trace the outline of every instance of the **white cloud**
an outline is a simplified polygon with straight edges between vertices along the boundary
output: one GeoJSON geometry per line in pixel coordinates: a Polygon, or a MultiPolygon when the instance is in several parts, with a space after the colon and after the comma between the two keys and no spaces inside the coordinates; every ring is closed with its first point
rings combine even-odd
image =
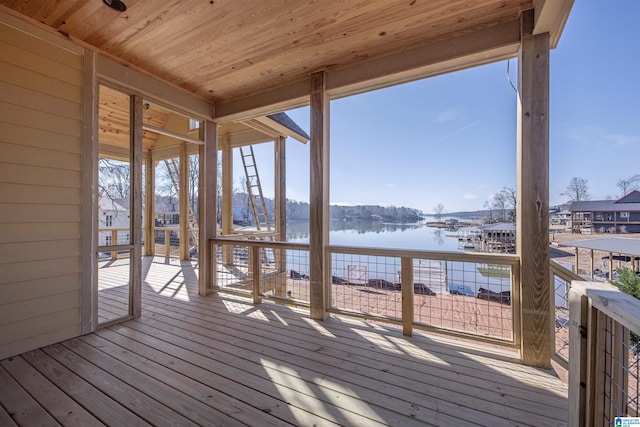
{"type": "Polygon", "coordinates": [[[475,194],[467,192],[466,194],[465,192],[462,198],[465,200],[474,200],[478,198],[479,197],[475,194]]]}
{"type": "Polygon", "coordinates": [[[455,108],[451,108],[442,111],[437,114],[436,115],[435,121],[440,123],[453,121],[456,120],[459,114],[458,110],[455,108]]]}

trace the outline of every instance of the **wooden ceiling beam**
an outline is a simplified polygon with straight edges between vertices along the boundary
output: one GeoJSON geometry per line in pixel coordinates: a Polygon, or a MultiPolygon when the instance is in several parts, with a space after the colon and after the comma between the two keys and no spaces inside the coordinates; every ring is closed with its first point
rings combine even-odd
{"type": "Polygon", "coordinates": [[[273,138],[259,131],[252,129],[248,130],[222,136],[221,134],[219,142],[219,148],[236,148],[242,146],[252,145],[262,143],[273,142],[273,138]]]}
{"type": "MultiPolygon", "coordinates": [[[[362,62],[346,68],[327,71],[327,90],[332,98],[337,98],[467,68],[517,56],[520,40],[520,20],[512,20],[505,23],[442,41],[421,46],[384,57],[362,62]]],[[[306,79],[283,87],[273,89],[246,97],[215,105],[214,120],[221,123],[232,120],[245,120],[307,105],[309,101],[310,80],[306,79]]]]}
{"type": "Polygon", "coordinates": [[[133,92],[141,95],[158,104],[191,117],[199,119],[211,119],[213,115],[213,109],[212,104],[181,89],[134,69],[121,64],[102,55],[96,55],[96,71],[99,77],[116,85],[125,87],[133,92]]]}
{"type": "Polygon", "coordinates": [[[498,61],[516,56],[520,42],[520,20],[514,20],[502,24],[431,44],[421,46],[405,51],[372,60],[328,73],[327,89],[332,99],[351,95],[463,69],[498,61]]]}
{"type": "Polygon", "coordinates": [[[204,145],[204,141],[200,140],[196,138],[181,134],[173,131],[148,124],[143,124],[142,126],[143,130],[166,136],[182,141],[199,145],[204,145]]]}
{"type": "Polygon", "coordinates": [[[309,101],[309,96],[310,80],[308,78],[290,84],[285,86],[272,89],[232,101],[214,105],[214,120],[219,123],[237,120],[244,120],[276,113],[308,105],[309,101]]]}

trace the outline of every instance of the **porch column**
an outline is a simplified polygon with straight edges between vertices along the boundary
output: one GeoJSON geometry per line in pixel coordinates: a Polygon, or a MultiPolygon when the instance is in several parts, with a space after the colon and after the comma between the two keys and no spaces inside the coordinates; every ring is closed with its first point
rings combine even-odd
{"type": "Polygon", "coordinates": [[[549,33],[532,35],[534,18],[533,9],[523,13],[521,21],[521,43],[518,55],[519,65],[518,141],[517,146],[517,192],[518,196],[517,211],[517,252],[520,258],[522,308],[521,315],[521,360],[528,365],[550,368],[552,345],[553,310],[551,296],[549,258],[549,48],[549,33]]]}
{"type": "Polygon", "coordinates": [[[209,239],[216,237],[217,221],[217,150],[217,124],[211,121],[204,121],[204,144],[199,147],[200,168],[199,173],[199,250],[199,294],[205,296],[212,287],[216,280],[216,268],[215,258],[211,253],[209,245],[209,239]]]}
{"type": "MultiPolygon", "coordinates": [[[[222,156],[222,168],[221,205],[221,227],[222,235],[231,235],[233,231],[233,161],[232,150],[228,135],[223,139],[223,145],[221,150],[222,156]]],[[[233,246],[225,244],[222,248],[222,260],[223,264],[231,264],[233,256],[233,246]]]]}
{"type": "Polygon", "coordinates": [[[144,189],[145,195],[145,235],[144,240],[145,244],[144,249],[144,256],[150,256],[155,255],[155,234],[154,230],[155,224],[155,163],[153,159],[153,155],[152,150],[148,150],[145,162],[145,185],[144,189]]]}
{"type": "Polygon", "coordinates": [[[274,141],[274,155],[275,163],[274,167],[275,175],[275,219],[274,221],[275,229],[278,233],[278,238],[281,242],[286,240],[286,137],[282,136],[277,136],[274,141]]]}
{"type": "MultiPolygon", "coordinates": [[[[275,240],[286,241],[287,236],[286,219],[287,218],[286,211],[286,137],[279,136],[274,139],[274,143],[275,199],[275,209],[274,228],[278,235],[275,240]]],[[[280,272],[284,272],[287,270],[286,261],[286,250],[282,249],[275,249],[274,254],[275,268],[280,272]]],[[[276,284],[274,291],[276,295],[281,298],[286,298],[286,286],[280,282],[276,284]]]]}
{"type": "Polygon", "coordinates": [[[126,242],[128,244],[133,243],[133,248],[130,254],[133,260],[138,260],[138,262],[131,262],[130,297],[130,314],[135,318],[141,317],[142,268],[141,267],[142,249],[141,245],[142,239],[142,218],[143,214],[142,209],[142,156],[143,134],[142,128],[143,118],[143,101],[141,96],[133,95],[131,98],[130,108],[131,120],[131,164],[132,168],[131,181],[132,195],[130,222],[130,241],[126,242]]]}
{"type": "Polygon", "coordinates": [[[179,213],[180,217],[179,228],[179,247],[180,259],[185,260],[190,260],[189,249],[189,230],[190,226],[189,209],[188,170],[188,161],[187,146],[185,142],[181,142],[179,152],[179,186],[178,190],[179,204],[179,213]]]}
{"type": "Polygon", "coordinates": [[[320,320],[324,320],[327,314],[327,293],[325,275],[325,248],[329,241],[329,97],[326,90],[326,75],[324,70],[311,75],[310,100],[310,217],[309,238],[310,250],[309,254],[310,290],[310,318],[320,320]]]}

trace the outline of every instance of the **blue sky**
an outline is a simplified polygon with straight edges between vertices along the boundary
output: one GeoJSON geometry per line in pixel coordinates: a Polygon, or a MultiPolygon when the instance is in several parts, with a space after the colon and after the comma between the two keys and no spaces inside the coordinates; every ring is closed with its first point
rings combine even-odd
{"type": "MultiPolygon", "coordinates": [[[[515,187],[516,157],[516,95],[507,78],[507,61],[488,65],[333,101],[331,105],[331,181],[330,196],[332,204],[376,204],[414,207],[431,214],[436,204],[443,203],[446,212],[482,210],[485,202],[504,187],[515,187]]],[[[550,205],[559,204],[567,200],[562,194],[573,176],[587,179],[592,200],[619,197],[618,180],[640,173],[640,36],[636,21],[640,13],[640,0],[605,1],[581,0],[575,2],[558,47],[551,52],[550,135],[550,205]]],[[[287,147],[287,198],[309,201],[309,147],[289,139],[287,147]]],[[[273,144],[262,144],[255,147],[265,197],[273,197],[273,144]]],[[[309,108],[302,108],[286,112],[304,129],[309,130],[309,108]]],[[[517,59],[509,62],[510,79],[517,85],[517,59]]],[[[237,164],[235,171],[237,183],[243,169],[237,164]]]]}

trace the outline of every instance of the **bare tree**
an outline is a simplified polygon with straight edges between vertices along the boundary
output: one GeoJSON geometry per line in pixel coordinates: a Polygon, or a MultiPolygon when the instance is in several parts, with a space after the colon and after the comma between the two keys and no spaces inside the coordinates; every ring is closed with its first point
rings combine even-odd
{"type": "Polygon", "coordinates": [[[588,186],[588,182],[586,179],[575,177],[571,179],[569,184],[566,188],[566,190],[560,195],[567,196],[570,202],[590,200],[590,195],[588,186]]]}
{"type": "Polygon", "coordinates": [[[516,208],[517,196],[515,188],[503,187],[503,189],[495,194],[491,200],[486,202],[485,206],[489,211],[488,217],[484,220],[489,223],[496,222],[515,222],[516,214],[516,208]]]}
{"type": "Polygon", "coordinates": [[[640,188],[640,173],[627,179],[621,179],[617,182],[617,186],[621,191],[620,197],[624,196],[632,191],[640,188]]]}
{"type": "Polygon", "coordinates": [[[188,190],[189,204],[194,216],[193,220],[197,223],[199,216],[198,208],[199,182],[199,155],[195,154],[188,157],[188,169],[187,173],[188,177],[188,190]]]}
{"type": "Polygon", "coordinates": [[[99,158],[98,167],[98,183],[99,197],[106,197],[113,200],[122,199],[127,200],[130,195],[130,183],[131,169],[129,163],[120,161],[103,158],[99,158]]]}
{"type": "Polygon", "coordinates": [[[444,211],[444,205],[441,203],[440,203],[433,208],[435,220],[438,222],[440,222],[442,218],[442,215],[444,211]]]}
{"type": "MultiPolygon", "coordinates": [[[[158,200],[158,196],[164,197],[169,206],[171,211],[174,212],[178,211],[179,202],[179,190],[174,183],[171,175],[169,171],[170,166],[164,162],[161,166],[160,163],[156,169],[156,204],[159,205],[158,200]]],[[[177,159],[176,165],[179,165],[179,160],[177,159]]]]}

